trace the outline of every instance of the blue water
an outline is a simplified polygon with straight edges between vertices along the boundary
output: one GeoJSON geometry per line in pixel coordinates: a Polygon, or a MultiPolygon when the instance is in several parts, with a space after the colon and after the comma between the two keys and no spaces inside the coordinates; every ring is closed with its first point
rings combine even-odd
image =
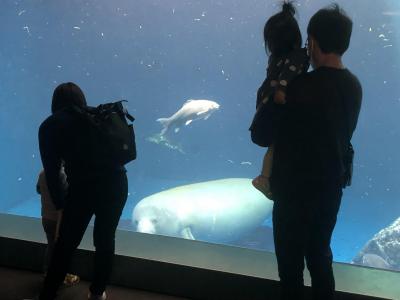
{"type": "MultiPolygon", "coordinates": [[[[251,143],[247,129],[254,112],[256,90],[264,78],[267,58],[263,48],[262,31],[266,18],[277,11],[276,1],[249,0],[189,1],[168,0],[110,1],[5,1],[0,4],[0,15],[2,43],[0,50],[0,167],[1,211],[14,214],[40,217],[39,197],[34,193],[37,175],[41,168],[37,139],[38,125],[49,115],[52,91],[61,82],[74,81],[82,87],[90,105],[121,98],[129,99],[128,110],[136,117],[135,128],[137,134],[138,160],[128,165],[130,195],[122,216],[123,229],[128,229],[133,208],[142,198],[175,186],[221,178],[240,177],[252,178],[258,174],[264,150],[251,143]],[[208,120],[194,122],[175,135],[175,142],[182,145],[185,154],[149,142],[145,139],[161,131],[161,126],[155,119],[169,116],[179,109],[186,99],[212,99],[222,106],[208,120]]],[[[400,138],[400,127],[397,120],[400,113],[399,61],[400,19],[400,3],[395,0],[342,0],[337,2],[344,7],[354,22],[352,43],[344,58],[346,66],[358,76],[364,88],[363,105],[353,142],[356,152],[353,186],[345,190],[340,214],[332,242],[336,260],[349,262],[373,235],[400,217],[400,157],[398,153],[400,138]]],[[[298,0],[299,23],[304,34],[308,19],[318,9],[330,3],[325,1],[298,0]]],[[[270,220],[266,220],[263,226],[271,226],[270,220]]]]}

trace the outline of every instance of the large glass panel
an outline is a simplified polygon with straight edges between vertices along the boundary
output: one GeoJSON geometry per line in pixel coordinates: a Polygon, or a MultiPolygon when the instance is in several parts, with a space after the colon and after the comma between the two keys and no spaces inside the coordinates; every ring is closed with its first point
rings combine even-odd
{"type": "MultiPolygon", "coordinates": [[[[139,226],[141,231],[170,235],[269,251],[273,251],[271,227],[271,204],[251,187],[250,179],[258,175],[265,150],[251,143],[248,128],[255,110],[255,93],[264,78],[267,59],[264,49],[262,33],[265,20],[279,9],[279,1],[190,0],[46,1],[5,1],[0,4],[1,35],[0,60],[0,129],[1,139],[0,162],[1,212],[36,217],[40,217],[40,201],[34,187],[41,167],[37,138],[38,125],[49,115],[52,92],[59,83],[72,80],[82,87],[91,106],[123,98],[128,100],[127,109],[136,117],[135,126],[137,137],[138,159],[127,166],[129,177],[129,197],[118,228],[135,231],[137,227],[132,217],[135,206],[146,197],[150,207],[145,213],[149,223],[139,226]],[[190,99],[212,100],[201,107],[201,102],[191,102],[200,114],[198,120],[178,119],[166,132],[162,132],[163,122],[157,119],[170,117],[190,99]],[[166,213],[167,206],[174,214],[172,218],[166,213]]],[[[345,65],[358,76],[364,88],[363,105],[353,143],[356,151],[353,185],[344,191],[342,205],[332,243],[335,260],[400,270],[400,201],[400,159],[398,154],[400,102],[399,76],[400,4],[397,0],[342,0],[338,1],[353,19],[354,27],[351,47],[344,57],[345,65]]],[[[323,0],[298,0],[297,4],[299,21],[304,36],[307,22],[312,14],[331,2],[323,0]]]]}

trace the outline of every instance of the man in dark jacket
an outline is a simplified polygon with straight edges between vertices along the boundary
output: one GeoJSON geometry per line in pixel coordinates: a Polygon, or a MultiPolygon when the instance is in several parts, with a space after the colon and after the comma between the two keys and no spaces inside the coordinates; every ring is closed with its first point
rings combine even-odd
{"type": "Polygon", "coordinates": [[[281,112],[277,130],[274,134],[275,150],[271,180],[271,189],[275,201],[273,213],[274,240],[282,291],[280,299],[303,299],[303,272],[305,259],[312,278],[313,299],[333,300],[335,286],[332,265],[331,238],[340,205],[342,194],[349,168],[348,160],[350,141],[356,126],[361,104],[362,90],[359,81],[349,70],[344,67],[341,58],[349,46],[352,29],[352,21],[338,5],[318,11],[311,19],[308,26],[308,50],[313,71],[299,76],[289,86],[287,92],[287,104],[278,108],[281,112]]]}
{"type": "Polygon", "coordinates": [[[65,276],[73,253],[80,243],[86,229],[93,215],[95,216],[93,236],[95,249],[93,279],[90,289],[88,298],[94,300],[106,300],[105,290],[111,273],[115,246],[115,232],[124,206],[127,198],[127,178],[124,166],[108,161],[98,161],[96,154],[102,149],[86,119],[76,112],[75,107],[82,109],[86,106],[85,96],[79,87],[73,83],[69,82],[59,85],[54,92],[52,102],[52,115],[41,124],[39,131],[39,142],[41,157],[51,198],[57,210],[63,210],[63,215],[59,230],[59,234],[40,296],[39,300],[50,300],[55,299],[57,291],[65,276]],[[63,160],[68,182],[68,191],[64,189],[59,174],[63,160]]]}

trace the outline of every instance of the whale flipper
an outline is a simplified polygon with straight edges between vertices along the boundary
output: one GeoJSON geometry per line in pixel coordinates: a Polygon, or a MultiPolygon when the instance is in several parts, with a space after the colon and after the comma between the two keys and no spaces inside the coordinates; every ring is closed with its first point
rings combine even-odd
{"type": "Polygon", "coordinates": [[[179,132],[180,128],[178,127],[174,129],[174,132],[177,133],[179,132]]]}
{"type": "Polygon", "coordinates": [[[203,110],[205,111],[201,111],[196,113],[197,115],[201,115],[208,112],[207,110],[203,110]]]}
{"type": "Polygon", "coordinates": [[[185,124],[186,126],[190,124],[193,120],[189,120],[188,121],[187,120],[185,124]]]}
{"type": "Polygon", "coordinates": [[[186,239],[195,240],[195,239],[191,231],[190,227],[186,227],[182,229],[180,234],[181,236],[182,237],[186,239]]]}

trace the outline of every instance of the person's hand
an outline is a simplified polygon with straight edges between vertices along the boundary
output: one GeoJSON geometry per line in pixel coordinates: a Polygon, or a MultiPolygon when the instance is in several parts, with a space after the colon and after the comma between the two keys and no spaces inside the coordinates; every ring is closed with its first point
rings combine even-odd
{"type": "Polygon", "coordinates": [[[269,177],[261,175],[258,175],[252,182],[253,186],[265,195],[268,199],[273,200],[272,195],[270,188],[270,186],[269,177]]]}
{"type": "Polygon", "coordinates": [[[277,104],[285,104],[286,102],[286,95],[284,91],[278,89],[278,91],[277,89],[274,95],[274,102],[277,104]]]}
{"type": "Polygon", "coordinates": [[[262,100],[262,103],[265,104],[268,102],[269,98],[267,95],[266,98],[265,96],[262,100]]]}

